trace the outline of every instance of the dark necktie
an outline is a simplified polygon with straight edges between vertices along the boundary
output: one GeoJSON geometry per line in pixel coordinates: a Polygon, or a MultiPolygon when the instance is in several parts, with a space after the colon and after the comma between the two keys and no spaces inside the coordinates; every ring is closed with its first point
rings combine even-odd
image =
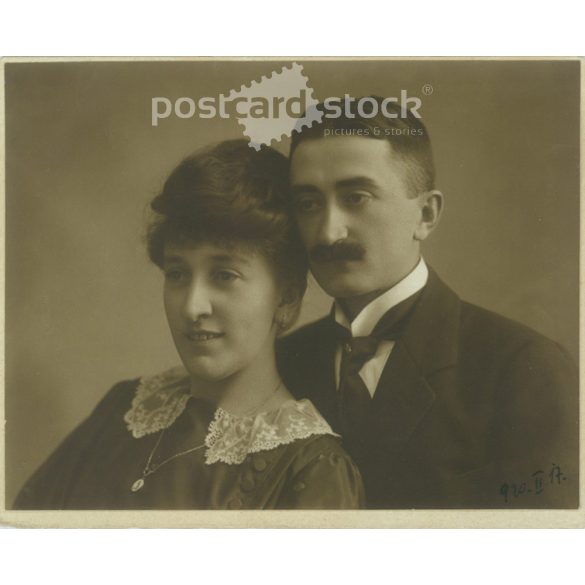
{"type": "Polygon", "coordinates": [[[338,398],[338,410],[341,432],[344,438],[344,443],[349,446],[352,451],[359,447],[363,441],[365,426],[372,399],[368,390],[359,373],[364,364],[374,356],[381,340],[395,340],[399,334],[405,319],[419,297],[419,292],[396,305],[386,312],[375,327],[371,335],[362,337],[352,337],[351,332],[343,326],[335,323],[338,340],[341,344],[342,352],[338,398]]]}

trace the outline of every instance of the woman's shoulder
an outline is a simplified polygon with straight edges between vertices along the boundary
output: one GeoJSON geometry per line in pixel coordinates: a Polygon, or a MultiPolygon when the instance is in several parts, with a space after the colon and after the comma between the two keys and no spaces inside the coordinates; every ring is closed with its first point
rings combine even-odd
{"type": "Polygon", "coordinates": [[[123,422],[124,413],[129,409],[140,382],[140,378],[122,380],[114,384],[102,397],[75,430],[78,432],[86,431],[93,429],[103,428],[104,426],[111,427],[120,427],[123,422]]]}
{"type": "MultiPolygon", "coordinates": [[[[338,467],[340,466],[345,467],[352,473],[354,472],[359,475],[357,467],[343,446],[341,436],[332,431],[328,433],[316,433],[300,438],[292,443],[289,448],[289,456],[293,461],[292,465],[294,469],[299,470],[308,466],[319,465],[338,467]]],[[[329,427],[328,423],[324,423],[329,427]]]]}
{"type": "Polygon", "coordinates": [[[279,507],[305,509],[353,509],[365,507],[365,498],[362,478],[358,468],[341,444],[341,437],[333,433],[326,433],[312,435],[298,440],[290,444],[287,450],[289,480],[280,502],[279,507]]]}
{"type": "Polygon", "coordinates": [[[183,366],[177,366],[153,375],[143,377],[137,380],[132,392],[131,404],[124,416],[124,420],[128,429],[132,434],[134,438],[140,438],[146,435],[158,432],[174,423],[184,410],[190,395],[190,385],[188,373],[183,366]]]}
{"type": "Polygon", "coordinates": [[[135,379],[118,382],[107,392],[90,413],[78,426],[69,433],[23,486],[13,505],[14,509],[46,509],[65,508],[67,504],[67,491],[70,486],[75,484],[80,471],[95,453],[96,439],[112,433],[118,434],[124,432],[121,423],[123,413],[130,403],[139,381],[135,379]]]}
{"type": "MultiPolygon", "coordinates": [[[[157,410],[152,406],[156,401],[158,396],[164,393],[164,388],[170,384],[171,375],[175,381],[178,373],[178,367],[157,374],[123,380],[115,383],[99,401],[81,426],[93,425],[102,421],[109,421],[110,424],[117,423],[132,432],[133,428],[127,419],[133,415],[145,425],[144,419],[144,410],[150,406],[152,410],[157,410]],[[154,392],[155,388],[161,392],[154,392]],[[139,414],[143,414],[142,420],[139,414]]],[[[152,429],[152,433],[161,429],[152,429]]],[[[143,436],[134,434],[134,436],[143,436]]]]}
{"type": "Polygon", "coordinates": [[[98,414],[104,412],[108,412],[117,408],[123,408],[131,403],[140,382],[140,378],[135,378],[133,379],[128,379],[117,382],[111,387],[97,404],[93,411],[94,414],[98,414]]]}

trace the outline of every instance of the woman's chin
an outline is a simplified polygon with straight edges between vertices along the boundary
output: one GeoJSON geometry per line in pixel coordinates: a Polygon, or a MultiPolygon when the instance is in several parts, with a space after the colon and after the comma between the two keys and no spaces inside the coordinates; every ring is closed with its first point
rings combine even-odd
{"type": "Polygon", "coordinates": [[[198,357],[198,358],[187,360],[183,360],[184,365],[195,384],[198,381],[207,384],[220,382],[231,375],[233,373],[231,369],[224,364],[217,363],[216,360],[212,360],[208,358],[204,358],[198,357]]]}

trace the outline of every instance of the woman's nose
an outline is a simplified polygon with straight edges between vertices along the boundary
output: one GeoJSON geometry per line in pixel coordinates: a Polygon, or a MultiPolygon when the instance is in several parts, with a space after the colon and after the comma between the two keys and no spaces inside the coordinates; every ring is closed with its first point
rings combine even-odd
{"type": "Polygon", "coordinates": [[[199,282],[193,282],[189,289],[184,308],[185,316],[189,319],[195,321],[202,317],[211,315],[212,311],[212,306],[211,299],[208,288],[199,282]]]}

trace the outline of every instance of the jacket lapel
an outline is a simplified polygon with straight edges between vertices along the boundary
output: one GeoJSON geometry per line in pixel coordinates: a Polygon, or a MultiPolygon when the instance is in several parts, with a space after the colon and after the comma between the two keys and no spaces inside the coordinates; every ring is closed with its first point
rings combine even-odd
{"type": "Polygon", "coordinates": [[[371,405],[371,421],[375,436],[382,436],[390,442],[397,443],[407,440],[431,406],[435,399],[435,393],[421,374],[417,364],[410,355],[405,345],[398,340],[384,369],[371,405]]]}
{"type": "Polygon", "coordinates": [[[287,370],[287,376],[293,388],[297,389],[297,397],[309,397],[324,417],[334,429],[338,429],[338,415],[337,394],[335,380],[335,357],[337,342],[334,325],[330,317],[325,317],[313,327],[311,337],[304,337],[302,346],[289,356],[289,366],[287,370]]]}
{"type": "Polygon", "coordinates": [[[328,319],[325,323],[318,347],[315,348],[314,357],[315,361],[312,371],[317,373],[316,379],[317,383],[312,394],[315,398],[317,408],[321,411],[323,415],[330,423],[334,430],[339,429],[339,415],[336,384],[335,367],[335,357],[337,346],[337,340],[332,322],[328,319]]]}
{"type": "Polygon", "coordinates": [[[459,324],[460,302],[456,295],[442,283],[434,271],[429,270],[429,280],[406,323],[401,336],[397,341],[382,374],[372,402],[371,421],[373,431],[372,436],[376,440],[383,438],[385,442],[400,443],[408,440],[431,407],[441,391],[440,384],[432,381],[432,374],[456,365],[458,352],[457,335],[459,324]]]}

